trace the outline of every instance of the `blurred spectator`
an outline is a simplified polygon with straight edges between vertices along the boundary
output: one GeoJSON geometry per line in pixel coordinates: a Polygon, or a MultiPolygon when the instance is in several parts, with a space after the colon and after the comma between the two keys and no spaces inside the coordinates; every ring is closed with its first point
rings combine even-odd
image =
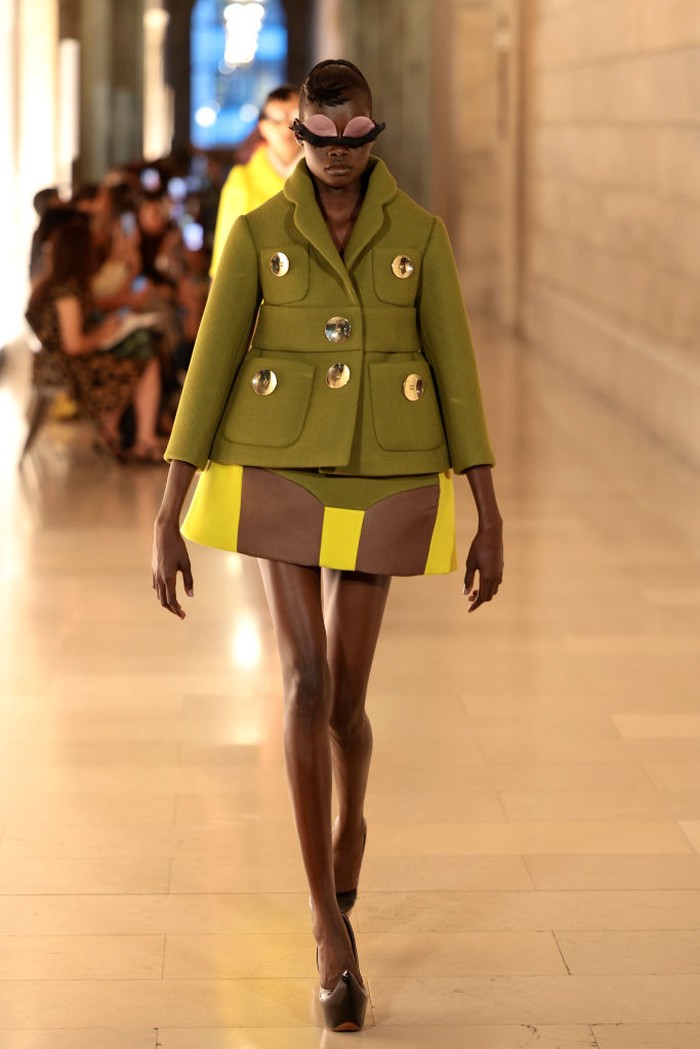
{"type": "Polygon", "coordinates": [[[48,260],[51,235],[65,222],[75,217],[75,210],[59,203],[58,205],[49,207],[44,213],[33,235],[32,242],[30,266],[30,281],[32,288],[45,276],[48,270],[48,260]]]}
{"type": "Polygon", "coordinates": [[[137,220],[140,233],[141,256],[142,264],[141,273],[156,284],[167,284],[175,287],[182,270],[182,254],[184,250],[181,230],[171,217],[168,196],[161,192],[143,194],[137,212],[137,220]]]}
{"type": "Polygon", "coordinates": [[[96,420],[106,445],[119,460],[125,458],[120,435],[120,420],[126,408],[133,403],[136,425],[131,459],[142,462],[160,462],[162,454],[156,431],[161,389],[160,368],[150,334],[127,317],[114,314],[98,322],[95,318],[94,302],[90,289],[94,254],[88,219],[75,210],[66,221],[62,221],[49,237],[48,268],[32,291],[26,313],[27,319],[46,352],[63,355],[63,363],[81,408],[96,420]]]}
{"type": "Polygon", "coordinates": [[[98,264],[91,281],[92,292],[99,304],[106,309],[127,305],[137,309],[139,304],[131,299],[132,283],[142,270],[140,240],[136,216],[136,199],[130,186],[123,183],[105,183],[98,194],[99,206],[92,218],[91,229],[98,264]]]}
{"type": "Polygon", "coordinates": [[[175,355],[175,368],[177,381],[181,388],[192,354],[193,348],[208,296],[210,282],[208,277],[209,253],[203,248],[185,252],[185,263],[184,270],[178,282],[178,298],[182,327],[182,338],[175,355]]]}
{"type": "Polygon", "coordinates": [[[30,281],[34,281],[40,275],[42,260],[42,241],[39,234],[41,223],[47,211],[61,204],[59,192],[57,187],[46,187],[36,193],[33,199],[33,205],[39,221],[32,238],[30,252],[29,273],[30,281]]]}
{"type": "Polygon", "coordinates": [[[262,204],[282,189],[284,182],[302,154],[290,126],[298,114],[299,95],[297,86],[285,84],[268,94],[261,111],[257,129],[262,142],[247,162],[236,165],[230,173],[222,190],[219,205],[210,272],[214,276],[228,233],[237,218],[262,204]]]}

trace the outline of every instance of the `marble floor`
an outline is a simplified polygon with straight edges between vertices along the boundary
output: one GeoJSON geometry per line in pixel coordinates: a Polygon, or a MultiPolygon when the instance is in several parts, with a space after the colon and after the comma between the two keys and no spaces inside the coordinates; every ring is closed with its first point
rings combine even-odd
{"type": "MultiPolygon", "coordinates": [[[[395,581],[375,666],[370,703],[377,746],[368,807],[369,837],[355,924],[372,1007],[363,1042],[400,1049],[697,1049],[700,1031],[700,478],[625,424],[553,366],[513,341],[484,329],[478,339],[486,402],[499,463],[495,474],[506,525],[506,581],[495,603],[467,617],[459,577],[395,581]]],[[[308,1049],[347,1042],[320,1029],[305,884],[291,821],[281,756],[278,662],[254,562],[193,548],[196,594],[182,623],[160,610],[149,587],[150,529],[164,479],[162,468],[119,468],[95,454],[84,425],[50,423],[20,472],[15,465],[24,430],[27,358],[15,347],[0,378],[0,617],[0,1044],[7,1049],[308,1049]]],[[[473,520],[465,483],[459,497],[461,554],[465,555],[473,520]]]]}

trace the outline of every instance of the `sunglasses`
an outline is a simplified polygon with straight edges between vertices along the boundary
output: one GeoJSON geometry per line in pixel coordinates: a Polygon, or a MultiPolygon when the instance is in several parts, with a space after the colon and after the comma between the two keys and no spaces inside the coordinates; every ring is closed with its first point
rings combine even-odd
{"type": "Polygon", "coordinates": [[[342,134],[338,134],[337,128],[330,118],[320,113],[307,117],[303,123],[297,118],[290,127],[300,139],[316,147],[325,147],[341,145],[351,149],[358,148],[374,141],[385,128],[385,123],[378,123],[367,117],[358,116],[351,119],[343,130],[342,134]]]}

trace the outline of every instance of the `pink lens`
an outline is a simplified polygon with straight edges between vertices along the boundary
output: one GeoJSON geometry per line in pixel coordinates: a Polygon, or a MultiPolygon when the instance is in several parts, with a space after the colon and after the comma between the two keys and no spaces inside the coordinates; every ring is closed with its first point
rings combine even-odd
{"type": "Polygon", "coordinates": [[[354,138],[361,138],[370,133],[374,128],[374,121],[367,117],[358,116],[351,119],[346,126],[343,132],[343,137],[354,138]]]}
{"type": "Polygon", "coordinates": [[[336,126],[330,118],[321,114],[316,114],[304,118],[303,122],[307,129],[315,135],[323,137],[336,137],[338,133],[336,126]]]}

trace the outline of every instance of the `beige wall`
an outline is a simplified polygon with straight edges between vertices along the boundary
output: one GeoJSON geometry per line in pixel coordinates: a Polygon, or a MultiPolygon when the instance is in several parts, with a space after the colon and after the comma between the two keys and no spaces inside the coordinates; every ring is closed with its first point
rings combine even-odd
{"type": "Polygon", "coordinates": [[[518,0],[448,0],[450,9],[450,40],[453,51],[449,84],[452,155],[449,167],[452,186],[451,212],[453,241],[460,264],[466,301],[471,311],[498,317],[510,326],[516,324],[520,209],[519,193],[520,129],[518,110],[520,95],[520,5],[518,0]]]}
{"type": "Polygon", "coordinates": [[[525,194],[522,284],[522,325],[533,345],[553,354],[630,416],[700,465],[700,0],[526,0],[526,151],[523,177],[525,194]]]}

